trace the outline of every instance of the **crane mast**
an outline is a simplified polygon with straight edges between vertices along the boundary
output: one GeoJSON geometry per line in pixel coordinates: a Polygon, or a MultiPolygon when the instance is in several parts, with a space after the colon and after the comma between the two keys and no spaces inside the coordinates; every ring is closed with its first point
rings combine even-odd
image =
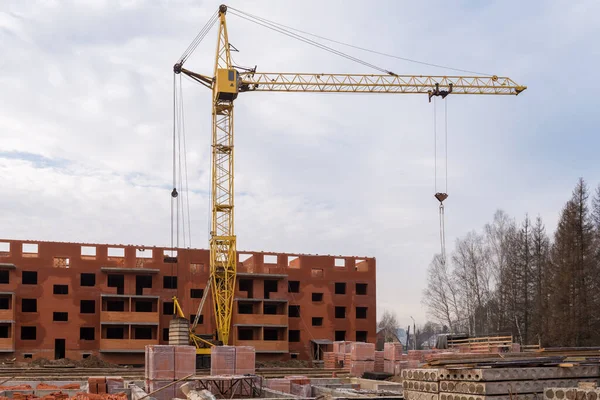
{"type": "MultiPolygon", "coordinates": [[[[213,85],[212,120],[212,171],[211,202],[212,216],[210,238],[210,277],[212,285],[213,306],[219,340],[224,344],[228,345],[236,277],[237,258],[236,253],[236,238],[234,234],[234,171],[233,120],[234,106],[233,101],[237,95],[237,89],[234,94],[230,91],[221,91],[219,85],[213,85]]],[[[237,84],[237,72],[232,67],[225,15],[227,7],[222,5],[219,10],[219,29],[214,74],[218,82],[237,84]]]]}
{"type": "Polygon", "coordinates": [[[259,73],[254,70],[241,72],[232,66],[227,30],[226,16],[227,5],[220,5],[218,13],[219,28],[214,73],[211,77],[182,68],[183,61],[174,65],[175,74],[183,73],[212,90],[212,141],[211,212],[212,216],[210,238],[210,282],[218,340],[226,346],[229,341],[237,267],[236,238],[234,231],[234,101],[240,93],[256,91],[287,92],[355,93],[426,94],[430,99],[435,96],[445,97],[450,94],[517,95],[527,88],[509,78],[495,76],[432,76],[384,74],[334,74],[312,73],[259,73]]]}

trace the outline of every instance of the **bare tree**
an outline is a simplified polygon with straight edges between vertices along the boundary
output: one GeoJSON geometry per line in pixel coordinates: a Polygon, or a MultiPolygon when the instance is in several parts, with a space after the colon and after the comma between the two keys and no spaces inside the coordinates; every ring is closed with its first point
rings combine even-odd
{"type": "Polygon", "coordinates": [[[384,310],[381,319],[378,323],[378,329],[383,331],[384,337],[384,342],[389,342],[397,340],[399,341],[397,334],[399,328],[399,324],[397,319],[396,314],[388,310],[384,310]]]}
{"type": "Polygon", "coordinates": [[[484,237],[474,232],[469,232],[464,239],[457,240],[456,249],[452,257],[455,268],[454,272],[456,276],[458,284],[459,301],[463,309],[470,318],[469,325],[469,332],[472,334],[477,334],[486,330],[488,316],[486,310],[487,301],[490,297],[490,273],[488,265],[489,253],[488,249],[484,246],[484,237]]]}
{"type": "Polygon", "coordinates": [[[457,293],[455,283],[452,279],[446,263],[441,255],[436,255],[430,264],[428,270],[428,284],[423,294],[423,302],[426,306],[430,315],[438,322],[442,323],[449,327],[450,331],[454,331],[454,322],[458,319],[459,315],[457,300],[457,293]]]}

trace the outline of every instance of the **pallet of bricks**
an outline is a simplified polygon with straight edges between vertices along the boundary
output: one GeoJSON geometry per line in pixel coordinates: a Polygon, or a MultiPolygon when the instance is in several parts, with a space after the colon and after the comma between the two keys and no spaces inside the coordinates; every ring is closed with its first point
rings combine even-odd
{"type": "Polygon", "coordinates": [[[324,369],[331,369],[342,368],[349,369],[351,358],[350,354],[352,342],[346,341],[333,341],[333,347],[332,352],[323,352],[324,369]]]}
{"type": "MultiPolygon", "coordinates": [[[[255,379],[257,384],[261,382],[261,377],[255,375],[255,348],[251,346],[216,346],[211,348],[211,376],[230,376],[253,375],[253,379],[255,379]]],[[[249,388],[242,385],[237,385],[234,394],[240,396],[252,396],[253,394],[249,392],[249,388]]],[[[225,385],[232,385],[233,381],[228,382],[221,382],[221,389],[226,389],[225,385]]]]}
{"type": "Polygon", "coordinates": [[[342,367],[350,372],[350,375],[360,377],[366,372],[374,372],[376,362],[375,353],[375,346],[373,343],[336,341],[333,344],[333,352],[325,352],[323,356],[324,362],[324,368],[329,369],[338,368],[342,367]]]}
{"type": "Polygon", "coordinates": [[[177,397],[182,398],[187,397],[179,390],[185,381],[172,384],[176,381],[195,374],[196,351],[194,346],[174,345],[147,345],[145,349],[145,388],[147,393],[153,393],[151,396],[158,400],[170,400],[177,397]]]}
{"type": "Polygon", "coordinates": [[[402,344],[398,342],[384,342],[383,358],[384,358],[383,362],[384,366],[383,371],[390,374],[399,375],[401,370],[408,367],[407,356],[403,354],[402,350],[403,348],[402,344]]]}
{"type": "Polygon", "coordinates": [[[265,386],[272,390],[301,397],[311,397],[312,393],[312,388],[308,377],[300,375],[293,375],[282,378],[273,378],[265,380],[265,386]]]}
{"type": "Polygon", "coordinates": [[[361,377],[366,372],[374,372],[375,368],[375,344],[371,343],[353,342],[351,346],[350,357],[350,376],[361,377]]]}
{"type": "MultiPolygon", "coordinates": [[[[492,368],[487,364],[485,368],[433,368],[407,369],[402,371],[404,397],[408,400],[510,400],[518,396],[519,400],[539,400],[547,387],[555,387],[559,388],[576,387],[579,382],[597,382],[600,372],[598,365],[577,365],[569,367],[553,366],[524,366],[512,367],[508,365],[492,368]]],[[[573,398],[564,400],[577,400],[573,398]]]]}
{"type": "MultiPolygon", "coordinates": [[[[88,379],[88,392],[91,394],[97,394],[102,395],[107,394],[122,395],[124,387],[124,380],[122,377],[108,376],[109,377],[101,376],[89,376],[88,379]]],[[[41,387],[41,383],[36,389],[51,389],[58,388],[51,385],[45,385],[49,387],[41,387]]],[[[69,389],[70,387],[66,385],[60,387],[64,389],[69,389]]],[[[76,385],[78,388],[79,386],[77,383],[76,385]]]]}

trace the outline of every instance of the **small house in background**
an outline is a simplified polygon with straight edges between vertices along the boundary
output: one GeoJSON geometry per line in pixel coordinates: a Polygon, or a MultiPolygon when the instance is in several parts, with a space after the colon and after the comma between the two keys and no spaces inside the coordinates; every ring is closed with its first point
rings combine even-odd
{"type": "Polygon", "coordinates": [[[403,347],[406,348],[407,340],[407,334],[405,328],[399,328],[394,331],[396,332],[390,332],[383,328],[378,328],[376,335],[376,350],[381,351],[383,350],[385,342],[398,342],[402,343],[403,347]]]}

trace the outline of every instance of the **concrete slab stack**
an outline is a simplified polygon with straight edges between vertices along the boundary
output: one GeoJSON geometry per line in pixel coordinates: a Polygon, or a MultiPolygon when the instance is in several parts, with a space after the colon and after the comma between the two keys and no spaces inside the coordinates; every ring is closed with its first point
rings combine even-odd
{"type": "Polygon", "coordinates": [[[595,400],[600,399],[600,389],[596,388],[580,388],[582,387],[563,388],[549,387],[544,390],[544,400],[595,400]]]}
{"type": "Polygon", "coordinates": [[[434,369],[405,369],[400,372],[403,379],[403,391],[405,399],[410,400],[439,400],[439,390],[440,374],[438,370],[434,369]]]}
{"type": "MultiPolygon", "coordinates": [[[[436,369],[432,368],[416,369],[407,369],[402,371],[404,393],[406,400],[510,400],[511,395],[518,395],[520,400],[538,400],[547,387],[560,388],[576,387],[579,382],[597,382],[600,375],[600,366],[584,366],[567,367],[552,366],[542,367],[516,367],[476,368],[472,369],[466,368],[436,369]]],[[[573,397],[564,400],[579,400],[573,397]]],[[[554,400],[563,400],[559,398],[554,400]]]]}

